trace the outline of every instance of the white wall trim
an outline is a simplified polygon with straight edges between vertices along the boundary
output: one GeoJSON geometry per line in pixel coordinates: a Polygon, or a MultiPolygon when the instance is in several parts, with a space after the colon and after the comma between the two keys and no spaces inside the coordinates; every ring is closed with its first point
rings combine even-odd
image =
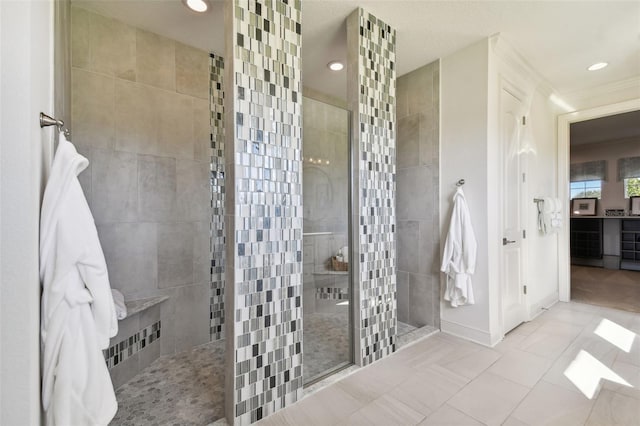
{"type": "MultiPolygon", "coordinates": [[[[570,195],[569,194],[570,132],[570,127],[572,123],[618,114],[636,110],[640,110],[640,98],[574,112],[558,116],[558,197],[568,205],[570,195]]],[[[570,213],[568,209],[563,209],[564,219],[566,225],[558,232],[559,282],[559,301],[570,302],[570,249],[569,245],[570,237],[570,213]]]]}
{"type": "Polygon", "coordinates": [[[503,336],[492,336],[489,332],[455,322],[441,319],[441,331],[445,333],[471,341],[491,348],[501,341],[503,336]]]}
{"type": "Polygon", "coordinates": [[[558,292],[556,292],[543,299],[537,303],[534,304],[529,307],[529,317],[528,322],[533,320],[540,315],[546,310],[553,306],[559,301],[558,292]]]}
{"type": "MultiPolygon", "coordinates": [[[[572,104],[580,104],[591,99],[596,99],[602,97],[618,92],[625,92],[631,94],[635,93],[635,96],[640,96],[640,76],[638,76],[602,85],[597,87],[584,90],[577,90],[559,94],[562,98],[572,104]]],[[[633,99],[633,96],[628,97],[633,99]]]]}

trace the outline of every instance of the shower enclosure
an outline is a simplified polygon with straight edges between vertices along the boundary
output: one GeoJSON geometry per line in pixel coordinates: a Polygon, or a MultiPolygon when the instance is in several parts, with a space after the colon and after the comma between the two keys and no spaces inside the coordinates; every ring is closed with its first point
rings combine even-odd
{"type": "Polygon", "coordinates": [[[350,184],[349,161],[350,144],[349,112],[343,108],[307,97],[303,97],[303,195],[304,215],[303,238],[303,277],[304,299],[303,303],[304,339],[304,382],[308,384],[352,363],[351,308],[351,294],[349,226],[349,192],[350,184]]]}
{"type": "MultiPolygon", "coordinates": [[[[95,219],[113,287],[124,294],[130,315],[119,323],[119,331],[104,354],[120,404],[113,425],[164,424],[207,424],[225,415],[225,377],[234,368],[225,363],[225,197],[234,186],[225,188],[224,59],[206,48],[189,45],[125,19],[133,2],[109,3],[77,1],[60,3],[68,7],[63,34],[69,41],[61,44],[68,59],[64,98],[69,101],[71,138],[79,153],[89,158],[90,166],[79,178],[95,219]]],[[[317,94],[302,97],[303,141],[303,292],[302,296],[303,384],[310,385],[354,362],[352,287],[350,116],[343,101],[317,94]]]]}

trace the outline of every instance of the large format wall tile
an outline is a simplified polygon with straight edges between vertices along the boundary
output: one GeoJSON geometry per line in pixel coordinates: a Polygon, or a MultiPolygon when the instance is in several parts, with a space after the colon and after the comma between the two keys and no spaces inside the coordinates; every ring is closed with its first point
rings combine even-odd
{"type": "Polygon", "coordinates": [[[116,20],[93,13],[74,6],[71,10],[72,16],[72,66],[119,78],[135,81],[136,77],[136,29],[131,27],[116,20]]]}
{"type": "Polygon", "coordinates": [[[115,113],[116,141],[115,146],[117,150],[143,154],[158,154],[158,113],[156,109],[159,99],[158,90],[151,87],[121,80],[117,80],[115,87],[115,103],[117,107],[115,113]]]}
{"type": "Polygon", "coordinates": [[[210,165],[206,163],[189,160],[176,160],[177,207],[177,218],[181,221],[206,221],[210,219],[211,215],[211,204],[210,165]]]}
{"type": "Polygon", "coordinates": [[[175,67],[175,43],[174,41],[150,32],[137,29],[136,34],[136,57],[137,81],[141,83],[161,88],[172,91],[176,90],[175,67]]]}
{"type": "Polygon", "coordinates": [[[176,43],[175,59],[176,75],[176,92],[207,100],[208,100],[210,83],[209,55],[203,51],[180,43],[176,43]]]}
{"type": "Polygon", "coordinates": [[[187,285],[194,283],[193,277],[194,241],[194,230],[191,223],[161,223],[157,225],[158,240],[157,238],[158,246],[157,250],[158,258],[158,287],[163,288],[187,285]]]}
{"type": "Polygon", "coordinates": [[[104,17],[94,14],[91,21],[90,39],[91,49],[91,54],[90,69],[102,73],[129,80],[136,81],[136,30],[129,26],[116,20],[104,17]]]}
{"type": "Polygon", "coordinates": [[[112,149],[114,145],[115,127],[115,83],[114,78],[75,68],[72,71],[72,110],[73,138],[74,142],[84,144],[88,146],[108,149],[112,149]]]}
{"type": "Polygon", "coordinates": [[[397,329],[396,274],[396,121],[396,82],[395,61],[396,31],[383,21],[359,8],[347,18],[347,40],[349,56],[348,100],[355,119],[352,146],[355,194],[353,223],[358,225],[353,231],[355,247],[354,282],[357,311],[355,329],[356,342],[355,355],[357,364],[365,365],[394,352],[397,329]]]}
{"type": "Polygon", "coordinates": [[[93,149],[92,154],[92,187],[96,195],[95,200],[92,200],[93,215],[96,223],[113,222],[133,222],[138,220],[138,198],[137,155],[131,153],[98,149],[93,149]]]}
{"type": "Polygon", "coordinates": [[[172,93],[164,91],[158,91],[158,103],[156,107],[158,133],[159,155],[177,158],[185,158],[192,159],[194,151],[193,144],[193,106],[192,97],[176,93],[172,93]]]}
{"type": "Polygon", "coordinates": [[[97,228],[107,264],[112,287],[120,290],[124,294],[126,299],[144,298],[153,295],[157,285],[157,237],[156,224],[150,223],[115,223],[98,225],[97,228]]]}
{"type": "Polygon", "coordinates": [[[180,352],[205,343],[210,340],[208,322],[202,320],[207,318],[209,307],[209,286],[207,282],[200,284],[178,287],[174,293],[175,301],[175,338],[176,352],[180,352]],[[183,315],[178,313],[191,312],[194,315],[183,315]]]}
{"type": "Polygon", "coordinates": [[[176,177],[176,160],[171,158],[138,155],[138,168],[139,216],[149,221],[171,221],[175,219],[177,207],[176,202],[176,190],[177,186],[176,177]]]}
{"type": "Polygon", "coordinates": [[[399,78],[397,94],[398,108],[398,129],[397,218],[404,223],[418,222],[419,226],[415,233],[404,232],[400,222],[398,236],[399,273],[411,273],[411,304],[399,304],[399,318],[405,319],[413,326],[439,326],[440,274],[439,267],[440,241],[439,218],[439,133],[438,127],[439,119],[439,62],[436,61],[399,78]],[[418,269],[404,257],[409,246],[414,249],[417,242],[418,269]]]}
{"type": "Polygon", "coordinates": [[[254,0],[234,0],[226,13],[227,43],[226,80],[231,88],[227,93],[226,133],[230,141],[226,149],[227,262],[231,267],[226,269],[227,364],[234,376],[228,382],[226,412],[230,424],[250,424],[296,401],[302,396],[302,205],[301,180],[302,126],[301,119],[302,95],[300,54],[301,40],[301,0],[262,2],[254,0]]]}

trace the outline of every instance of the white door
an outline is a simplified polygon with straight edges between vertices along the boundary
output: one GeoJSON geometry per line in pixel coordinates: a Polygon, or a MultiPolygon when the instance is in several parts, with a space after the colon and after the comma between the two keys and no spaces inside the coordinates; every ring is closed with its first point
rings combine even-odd
{"type": "Polygon", "coordinates": [[[43,175],[43,151],[52,144],[52,131],[39,129],[38,116],[40,111],[52,113],[51,63],[52,59],[52,17],[53,3],[48,1],[12,1],[0,0],[0,241],[0,332],[2,339],[0,346],[0,374],[2,381],[0,388],[0,425],[39,425],[41,405],[40,396],[40,345],[39,332],[40,294],[38,244],[39,214],[43,175]]]}
{"type": "Polygon", "coordinates": [[[503,318],[503,332],[506,333],[526,320],[526,312],[523,276],[523,242],[522,197],[524,181],[522,166],[522,155],[519,138],[523,117],[523,101],[516,91],[505,86],[501,89],[500,102],[500,132],[502,160],[502,233],[501,280],[501,287],[503,318]]]}

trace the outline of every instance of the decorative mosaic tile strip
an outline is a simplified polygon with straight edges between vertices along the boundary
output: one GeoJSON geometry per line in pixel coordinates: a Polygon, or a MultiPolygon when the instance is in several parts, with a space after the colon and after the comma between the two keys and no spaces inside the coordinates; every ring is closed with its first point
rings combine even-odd
{"type": "Polygon", "coordinates": [[[224,338],[224,303],[225,269],[225,230],[224,226],[225,202],[225,154],[224,131],[224,61],[222,57],[214,54],[210,54],[210,103],[211,125],[211,193],[212,213],[210,235],[211,268],[210,317],[210,336],[212,341],[224,338]]]}
{"type": "Polygon", "coordinates": [[[158,321],[133,335],[111,346],[103,352],[107,365],[108,369],[111,369],[143,349],[156,340],[160,338],[161,334],[161,322],[158,321]]]}
{"type": "Polygon", "coordinates": [[[359,8],[349,18],[347,23],[349,55],[357,55],[357,68],[352,67],[348,78],[350,82],[357,81],[357,86],[350,85],[349,101],[352,111],[357,111],[354,156],[357,160],[356,203],[359,218],[356,250],[359,261],[355,270],[359,299],[359,323],[355,335],[361,337],[356,346],[362,366],[392,353],[395,349],[397,312],[396,295],[395,198],[396,137],[395,133],[396,85],[395,57],[396,31],[381,20],[359,8]]]}
{"type": "Polygon", "coordinates": [[[227,112],[227,135],[233,135],[233,146],[226,151],[227,164],[233,164],[233,195],[227,204],[227,216],[234,224],[232,230],[227,230],[227,260],[233,267],[226,270],[227,283],[233,282],[233,311],[233,332],[234,390],[227,395],[234,400],[228,415],[234,424],[250,424],[296,401],[302,397],[302,177],[302,125],[301,42],[301,0],[233,0],[233,7],[228,9],[226,25],[233,38],[227,43],[227,77],[233,98],[233,112],[227,112]]]}
{"type": "Polygon", "coordinates": [[[316,299],[344,300],[349,300],[349,290],[346,288],[316,288],[316,299]]]}

